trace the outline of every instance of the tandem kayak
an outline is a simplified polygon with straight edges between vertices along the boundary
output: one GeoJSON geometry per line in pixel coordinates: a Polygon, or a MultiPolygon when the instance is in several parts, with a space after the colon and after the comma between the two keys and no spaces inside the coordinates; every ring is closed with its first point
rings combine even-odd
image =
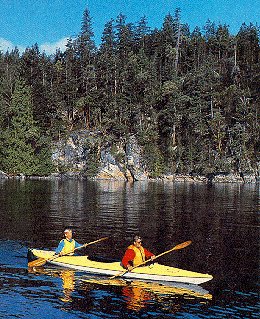
{"type": "MultiPolygon", "coordinates": [[[[89,259],[88,256],[62,256],[48,261],[48,259],[53,257],[55,252],[35,249],[29,249],[28,254],[28,260],[31,261],[38,258],[45,258],[48,263],[54,265],[68,268],[93,274],[112,276],[116,276],[125,271],[120,262],[102,262],[89,259]]],[[[176,282],[186,283],[198,285],[206,282],[214,278],[210,275],[181,269],[164,265],[157,263],[153,263],[153,264],[136,268],[129,272],[123,273],[122,278],[139,279],[149,281],[176,282]]]]}

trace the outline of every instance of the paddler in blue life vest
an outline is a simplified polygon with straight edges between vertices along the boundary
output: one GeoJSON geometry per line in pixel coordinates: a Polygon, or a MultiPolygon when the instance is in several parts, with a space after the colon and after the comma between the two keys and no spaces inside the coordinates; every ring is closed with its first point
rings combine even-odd
{"type": "Polygon", "coordinates": [[[65,238],[61,240],[56,250],[55,251],[56,254],[63,255],[73,255],[74,253],[73,254],[74,249],[81,246],[81,244],[80,244],[72,238],[72,229],[68,228],[64,230],[64,234],[65,238]]]}
{"type": "Polygon", "coordinates": [[[131,272],[132,268],[139,265],[149,258],[151,258],[152,261],[155,256],[155,255],[148,250],[142,246],[142,238],[139,236],[135,236],[134,239],[133,244],[130,245],[127,249],[122,260],[122,264],[124,268],[129,270],[131,272]]]}

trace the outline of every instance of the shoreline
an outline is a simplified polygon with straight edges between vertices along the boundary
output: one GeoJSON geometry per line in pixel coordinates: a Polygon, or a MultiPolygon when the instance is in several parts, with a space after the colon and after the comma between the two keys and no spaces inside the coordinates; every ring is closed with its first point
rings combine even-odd
{"type": "Polygon", "coordinates": [[[53,173],[47,176],[33,175],[29,175],[27,176],[23,174],[11,175],[4,172],[0,171],[0,179],[7,180],[13,179],[22,180],[69,180],[73,179],[78,180],[90,180],[95,181],[102,180],[115,181],[119,181],[133,183],[141,181],[154,182],[177,182],[200,183],[206,184],[225,183],[252,184],[259,184],[260,178],[253,174],[246,174],[242,173],[238,174],[222,172],[218,172],[209,174],[207,176],[203,175],[199,175],[191,174],[187,175],[183,174],[172,174],[164,175],[158,178],[148,178],[150,177],[140,179],[126,178],[111,176],[100,176],[90,177],[85,175],[81,172],[75,172],[53,173]]]}

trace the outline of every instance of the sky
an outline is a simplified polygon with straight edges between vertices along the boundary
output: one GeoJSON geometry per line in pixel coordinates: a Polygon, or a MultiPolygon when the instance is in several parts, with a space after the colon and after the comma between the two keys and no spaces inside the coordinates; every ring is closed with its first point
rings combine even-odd
{"type": "Polygon", "coordinates": [[[141,17],[146,16],[148,22],[148,26],[152,29],[156,28],[161,29],[165,17],[169,12],[173,15],[176,8],[181,8],[181,23],[187,23],[190,27],[191,31],[197,26],[202,29],[208,19],[213,22],[229,25],[229,29],[232,34],[236,34],[243,23],[249,24],[250,23],[260,26],[260,0],[0,0],[0,51],[12,50],[15,46],[22,52],[26,47],[30,47],[36,43],[39,45],[40,50],[50,54],[55,53],[57,48],[64,50],[68,37],[74,37],[80,32],[82,19],[84,10],[88,8],[90,12],[95,39],[97,46],[100,42],[105,23],[111,19],[115,19],[121,13],[125,15],[127,23],[137,23],[141,17]]]}

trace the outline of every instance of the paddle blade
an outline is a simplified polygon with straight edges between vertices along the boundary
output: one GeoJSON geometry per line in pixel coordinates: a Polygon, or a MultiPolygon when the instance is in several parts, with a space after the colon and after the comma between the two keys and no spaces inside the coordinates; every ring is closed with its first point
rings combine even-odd
{"type": "Polygon", "coordinates": [[[184,248],[188,246],[193,242],[189,240],[189,241],[184,242],[175,246],[173,250],[183,249],[184,248]]]}
{"type": "Polygon", "coordinates": [[[43,258],[39,258],[30,262],[28,262],[28,267],[31,268],[36,267],[40,267],[44,265],[47,261],[47,260],[43,258]]]}
{"type": "Polygon", "coordinates": [[[109,279],[114,279],[118,277],[122,276],[130,270],[127,270],[129,269],[125,270],[124,271],[117,274],[113,276],[109,277],[109,279]]]}

